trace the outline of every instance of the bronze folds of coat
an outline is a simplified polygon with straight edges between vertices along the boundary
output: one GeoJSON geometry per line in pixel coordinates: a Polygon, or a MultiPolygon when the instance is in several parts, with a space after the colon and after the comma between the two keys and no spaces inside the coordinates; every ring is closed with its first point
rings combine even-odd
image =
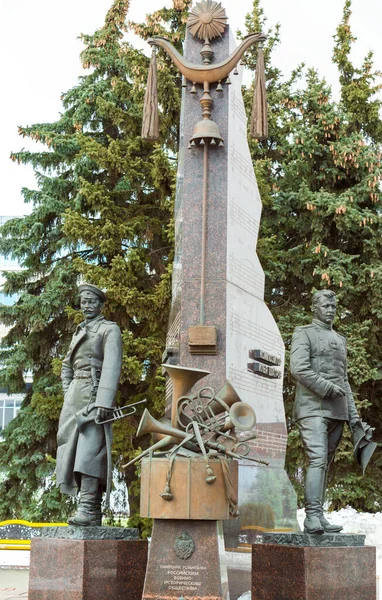
{"type": "Polygon", "coordinates": [[[69,350],[63,362],[62,379],[65,398],[59,421],[56,475],[56,482],[63,493],[75,495],[78,491],[81,473],[98,478],[102,484],[106,485],[107,475],[107,462],[104,426],[95,424],[94,420],[97,407],[113,408],[121,370],[122,344],[120,329],[115,323],[106,320],[101,315],[92,321],[79,325],[72,339],[69,350]],[[76,420],[76,415],[80,415],[92,408],[88,423],[79,431],[76,420]]]}
{"type": "Polygon", "coordinates": [[[358,418],[351,389],[348,382],[347,373],[346,344],[345,338],[315,318],[313,323],[307,326],[297,327],[293,335],[290,359],[291,374],[297,382],[295,401],[293,411],[293,420],[297,421],[304,418],[318,416],[347,421],[358,418]],[[346,391],[346,395],[333,400],[330,396],[334,383],[346,391]]]}

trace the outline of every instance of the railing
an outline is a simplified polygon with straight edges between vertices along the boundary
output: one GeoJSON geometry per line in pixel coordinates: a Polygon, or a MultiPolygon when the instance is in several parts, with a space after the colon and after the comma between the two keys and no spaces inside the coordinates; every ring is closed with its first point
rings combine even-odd
{"type": "Polygon", "coordinates": [[[64,527],[68,526],[67,523],[57,522],[59,523],[37,523],[24,520],[8,520],[4,521],[0,521],[0,550],[30,550],[32,532],[35,537],[39,537],[39,528],[46,527],[64,527]]]}

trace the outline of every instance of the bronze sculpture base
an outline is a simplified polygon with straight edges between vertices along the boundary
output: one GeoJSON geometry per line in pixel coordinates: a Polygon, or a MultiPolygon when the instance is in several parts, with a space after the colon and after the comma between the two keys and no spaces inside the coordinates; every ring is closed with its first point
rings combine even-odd
{"type": "MultiPolygon", "coordinates": [[[[170,487],[172,499],[168,502],[163,498],[170,462],[167,458],[144,458],[141,463],[141,495],[140,516],[158,519],[170,519],[210,520],[214,521],[230,519],[230,508],[227,496],[222,467],[219,459],[211,458],[208,463],[217,479],[211,484],[206,483],[207,473],[205,461],[202,456],[193,458],[176,457],[172,466],[170,487]]],[[[230,476],[237,496],[238,466],[237,460],[229,460],[230,476]]]]}
{"type": "Polygon", "coordinates": [[[154,520],[153,531],[143,595],[141,600],[176,600],[183,598],[190,600],[228,600],[228,582],[224,554],[224,544],[221,529],[221,523],[214,521],[180,520],[159,520],[154,520]]]}

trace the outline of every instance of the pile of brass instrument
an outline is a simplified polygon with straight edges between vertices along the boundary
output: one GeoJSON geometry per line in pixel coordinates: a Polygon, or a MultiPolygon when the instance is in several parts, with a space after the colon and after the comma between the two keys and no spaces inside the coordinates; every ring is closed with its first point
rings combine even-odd
{"type": "MultiPolygon", "coordinates": [[[[226,458],[245,459],[267,465],[265,461],[258,460],[248,456],[250,448],[247,442],[255,437],[254,429],[256,422],[255,412],[249,404],[242,402],[232,385],[227,381],[217,395],[211,387],[204,387],[194,394],[189,392],[195,383],[210,373],[208,371],[165,364],[163,367],[170,377],[173,385],[171,420],[164,418],[159,421],[150,415],[146,408],[143,414],[137,432],[137,437],[149,433],[153,434],[155,444],[122,467],[126,468],[148,455],[166,457],[172,462],[176,456],[196,457],[202,455],[206,463],[206,484],[212,484],[216,478],[209,464],[210,458],[226,458]],[[243,440],[237,435],[249,431],[253,432],[243,440]]],[[[168,480],[164,492],[161,496],[165,500],[173,499],[168,480]]]]}

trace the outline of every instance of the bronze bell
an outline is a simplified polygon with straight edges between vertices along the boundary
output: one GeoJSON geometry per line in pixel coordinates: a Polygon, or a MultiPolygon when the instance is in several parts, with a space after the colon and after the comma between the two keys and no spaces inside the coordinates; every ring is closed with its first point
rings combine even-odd
{"type": "Polygon", "coordinates": [[[215,122],[208,118],[206,118],[196,123],[193,134],[190,140],[191,145],[194,142],[201,144],[201,139],[205,142],[214,140],[215,143],[219,143],[219,145],[223,142],[218,125],[215,122]]]}

